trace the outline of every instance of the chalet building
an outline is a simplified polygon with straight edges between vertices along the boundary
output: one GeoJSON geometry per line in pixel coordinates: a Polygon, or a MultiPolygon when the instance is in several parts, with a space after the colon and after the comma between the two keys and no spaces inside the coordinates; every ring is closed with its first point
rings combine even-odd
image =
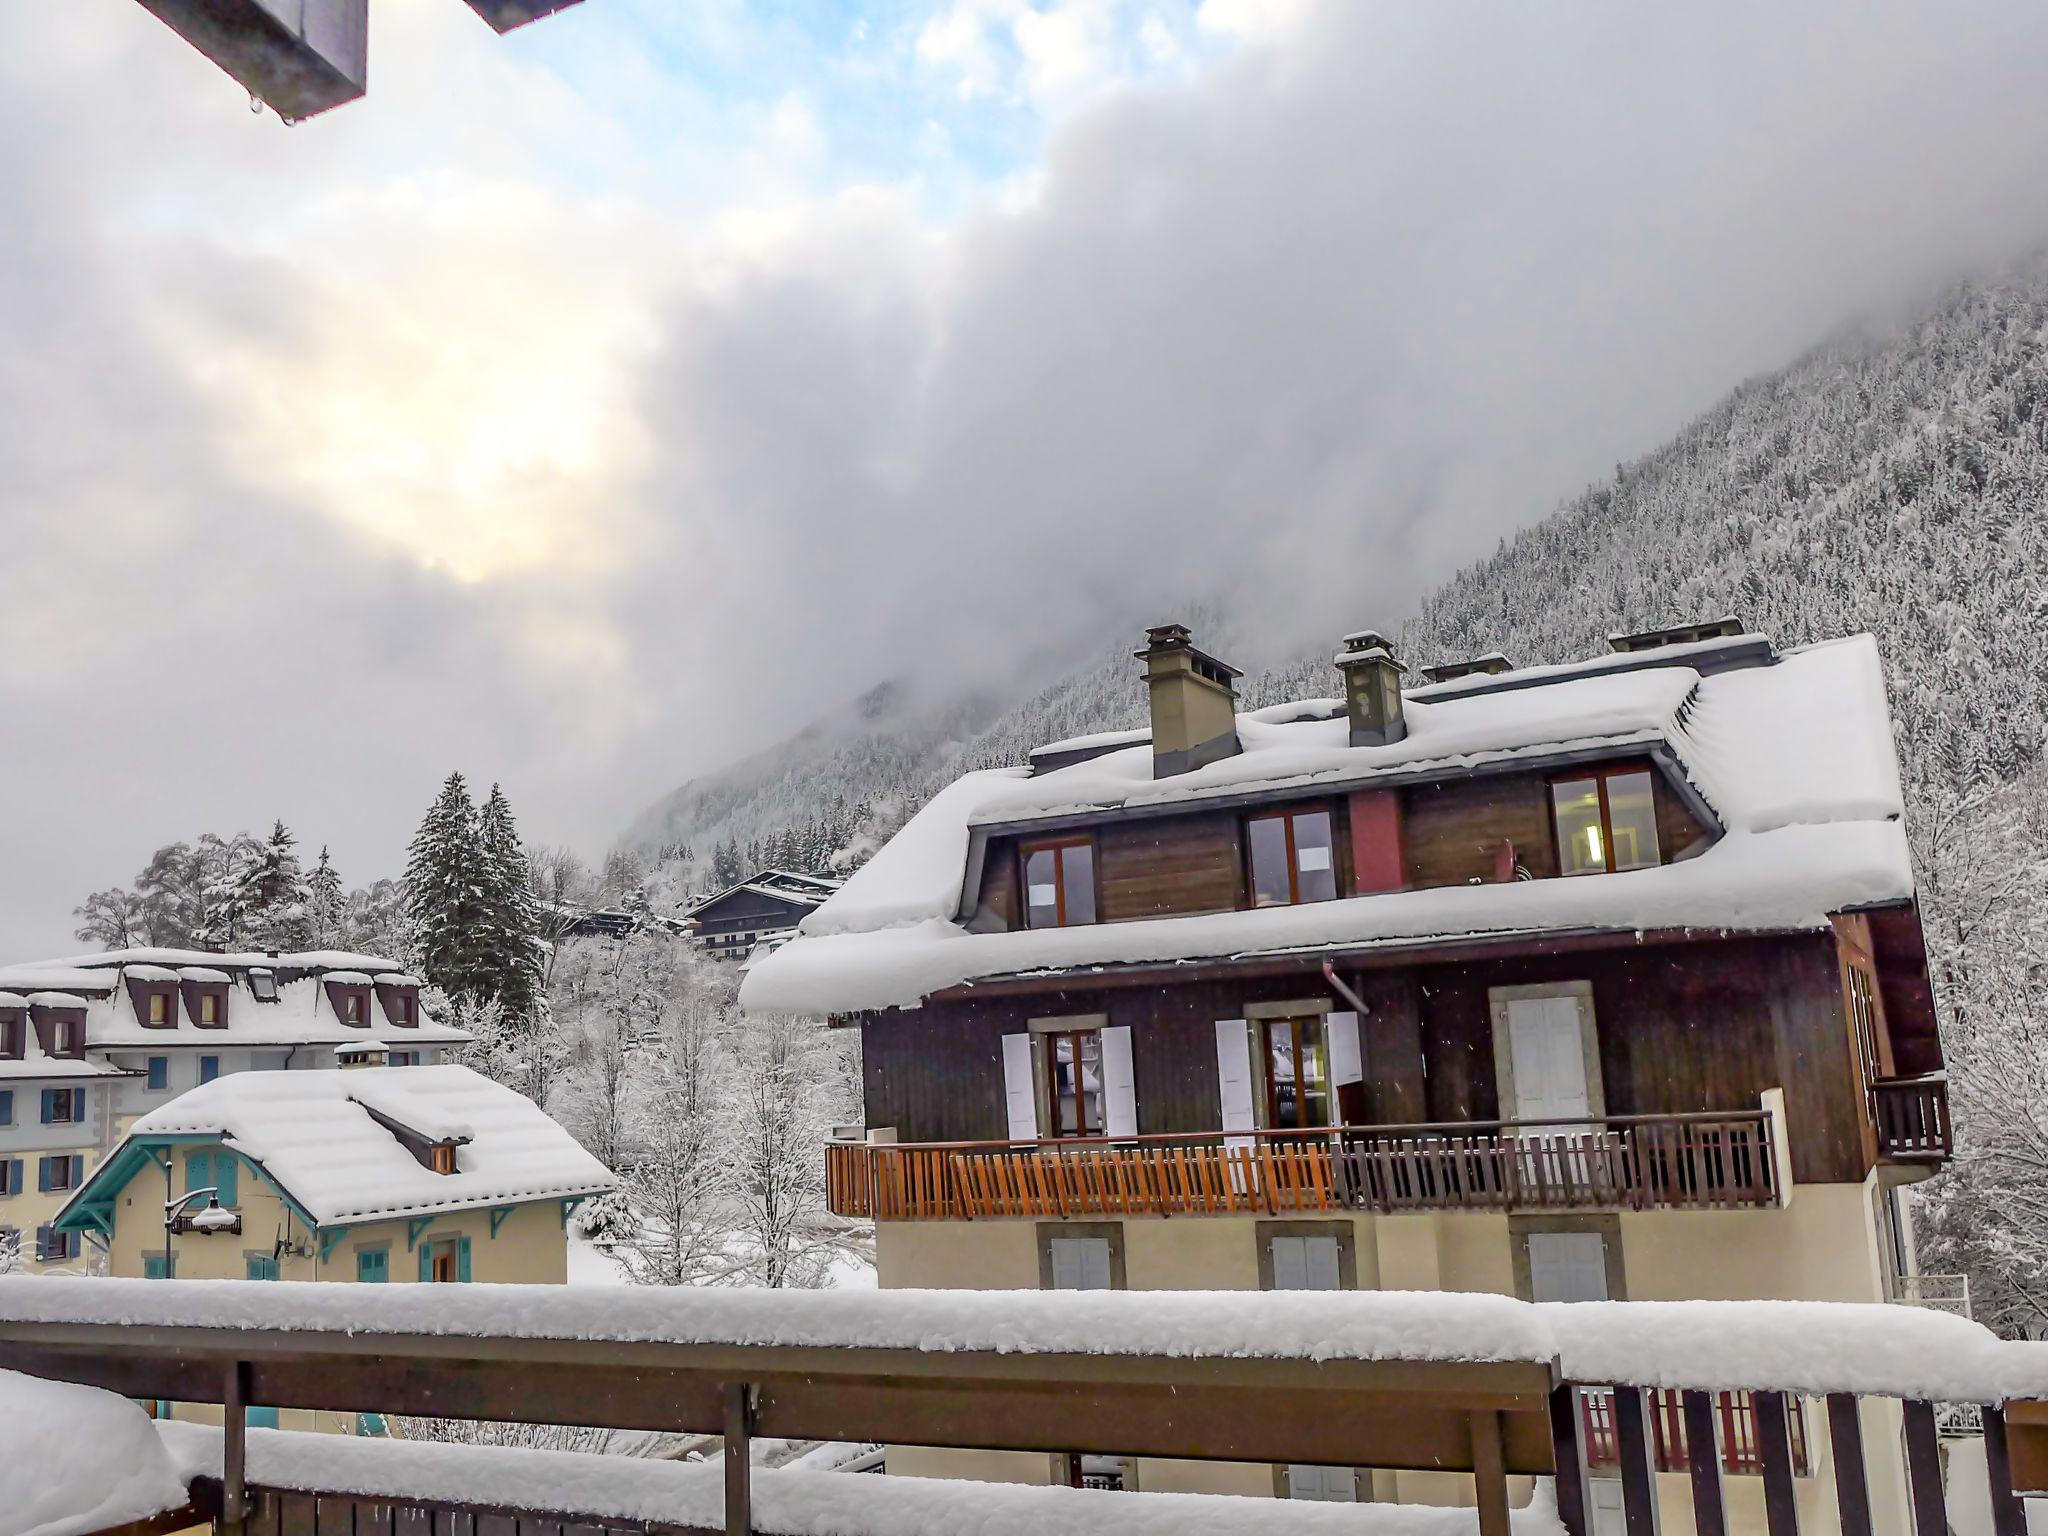
{"type": "Polygon", "coordinates": [[[334,1067],[342,1050],[374,1041],[386,1047],[391,1065],[431,1064],[472,1037],[422,1014],[419,981],[378,957],[330,952],[275,955],[132,949],[0,969],[0,1241],[31,1270],[76,1269],[89,1259],[78,1233],[59,1230],[52,1217],[124,1133],[130,1121],[195,1086],[243,1071],[334,1067]]]}
{"type": "MultiPolygon", "coordinates": [[[[568,1218],[581,1201],[618,1187],[612,1174],[531,1101],[463,1066],[390,1068],[381,1042],[342,1047],[354,1067],[220,1077],[143,1114],[54,1216],[56,1231],[89,1241],[105,1253],[115,1277],[383,1283],[566,1283],[568,1218]]],[[[374,1417],[252,1408],[252,1425],[375,1432],[374,1417]]]]}
{"type": "Polygon", "coordinates": [[[799,922],[824,903],[844,882],[834,878],[770,869],[686,908],[681,915],[695,941],[712,960],[744,962],[763,944],[775,948],[792,937],[799,922]]]}
{"type": "MultiPolygon", "coordinates": [[[[826,1148],[834,1210],[874,1220],[882,1285],[989,1288],[1403,1289],[1500,1292],[1534,1301],[1797,1298],[1876,1302],[1897,1297],[1914,1265],[1900,1186],[1929,1176],[1950,1154],[1945,1092],[1880,659],[1867,635],[1785,651],[1731,621],[1613,640],[1613,654],[1562,666],[1514,668],[1502,656],[1437,668],[1417,687],[1382,636],[1351,635],[1334,661],[1338,696],[1241,712],[1231,670],[1174,625],[1151,630],[1142,659],[1152,725],[1042,748],[1027,766],[968,774],[942,792],[743,984],[746,1008],[823,1014],[862,1033],[866,1121],[826,1148]]],[[[1448,1497],[1435,1473],[1099,1460],[895,1449],[891,1470],[1343,1499],[1448,1497]]],[[[1896,1425],[1870,1439],[1882,1530],[1904,1529],[1896,1425]]],[[[1719,1452],[1731,1473],[1757,1472],[1749,1400],[1725,1394],[1719,1452]]],[[[1682,1501],[1686,1446],[1675,1414],[1657,1420],[1667,1496],[1682,1501]]],[[[1614,1430],[1597,1393],[1583,1399],[1596,1473],[1613,1462],[1614,1430]]],[[[1762,1530],[1759,1478],[1731,1477],[1730,1518],[1762,1530]]],[[[1802,1414],[1792,1430],[1804,1471],[1823,1470],[1829,1450],[1802,1414]]],[[[1603,1525],[1619,1518],[1616,1484],[1598,1482],[1603,1525]]]]}

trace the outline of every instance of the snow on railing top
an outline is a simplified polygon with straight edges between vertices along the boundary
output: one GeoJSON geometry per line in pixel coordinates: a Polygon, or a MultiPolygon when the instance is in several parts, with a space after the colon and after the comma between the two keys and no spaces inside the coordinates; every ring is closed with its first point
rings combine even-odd
{"type": "Polygon", "coordinates": [[[1976,1323],[1945,1313],[1879,1304],[1764,1301],[1627,1302],[1535,1305],[1486,1294],[1394,1291],[1345,1293],[880,1291],[811,1293],[768,1290],[621,1290],[615,1287],[278,1285],[246,1282],[105,1280],[70,1285],[17,1276],[0,1281],[0,1338],[15,1324],[113,1325],[551,1340],[1185,1358],[1527,1362],[1556,1362],[1564,1379],[1581,1383],[1860,1394],[1988,1403],[2048,1396],[2048,1344],[2004,1342],[1976,1323]]]}

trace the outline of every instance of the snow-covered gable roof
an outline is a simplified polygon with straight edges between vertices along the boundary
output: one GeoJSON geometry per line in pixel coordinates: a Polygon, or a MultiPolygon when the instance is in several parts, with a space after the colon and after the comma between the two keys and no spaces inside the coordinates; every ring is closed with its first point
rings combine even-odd
{"type": "MultiPolygon", "coordinates": [[[[199,1086],[135,1121],[123,1146],[163,1137],[214,1136],[250,1160],[320,1226],[597,1194],[616,1188],[617,1179],[556,1122],[521,1095],[463,1066],[433,1066],[235,1073],[199,1086]],[[458,1171],[439,1175],[421,1164],[385,1121],[401,1125],[427,1142],[458,1142],[458,1171]]],[[[119,1148],[101,1165],[104,1175],[118,1178],[125,1163],[119,1148]]],[[[95,1190],[95,1173],[72,1203],[85,1204],[107,1192],[95,1190]]]]}
{"type": "Polygon", "coordinates": [[[1903,801],[1878,651],[1867,634],[1785,652],[1773,664],[1704,672],[1693,663],[1727,648],[1685,646],[1559,668],[1541,685],[1508,687],[1485,675],[1408,693],[1406,739],[1385,747],[1351,747],[1345,719],[1329,718],[1326,700],[1239,715],[1240,754],[1158,781],[1143,743],[1045,773],[1011,768],[968,774],[938,794],[828,902],[801,922],[797,938],[748,971],[741,1000],[750,1010],[831,1013],[916,1005],[936,991],[997,976],[1591,931],[1766,931],[1825,927],[1831,912],[1911,898],[1914,889],[1902,821],[1903,801]],[[1630,753],[1654,755],[1724,833],[1700,854],[1660,867],[1604,876],[1388,892],[1304,905],[1047,929],[974,934],[960,924],[973,848],[988,832],[1368,786],[1630,753]]]}
{"type": "Polygon", "coordinates": [[[467,1031],[437,1022],[421,1010],[414,1025],[395,1025],[374,1005],[360,1024],[345,1024],[335,1013],[323,983],[330,980],[416,986],[418,979],[400,974],[389,958],[338,951],[221,953],[159,949],[136,949],[0,967],[0,991],[48,995],[48,1001],[86,1008],[88,1050],[182,1047],[336,1045],[368,1039],[396,1047],[460,1045],[474,1038],[467,1031]],[[180,1007],[175,1027],[149,1027],[137,1016],[123,982],[130,979],[162,983],[228,984],[236,988],[229,1002],[226,1027],[199,1027],[180,1007]],[[276,1001],[259,1001],[246,988],[251,972],[270,973],[279,981],[276,1001]]]}
{"type": "Polygon", "coordinates": [[[826,878],[768,870],[702,899],[684,909],[681,915],[687,921],[738,894],[751,893],[797,906],[816,907],[825,901],[841,887],[839,883],[826,878]]]}

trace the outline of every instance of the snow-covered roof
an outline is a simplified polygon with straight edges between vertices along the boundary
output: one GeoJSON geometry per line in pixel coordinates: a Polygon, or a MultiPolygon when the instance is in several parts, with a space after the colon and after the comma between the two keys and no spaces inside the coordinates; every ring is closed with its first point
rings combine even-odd
{"type": "Polygon", "coordinates": [[[687,920],[704,910],[737,894],[751,893],[798,905],[816,907],[841,888],[841,882],[828,878],[769,869],[698,901],[683,909],[682,917],[687,920]]]}
{"type": "Polygon", "coordinates": [[[383,986],[418,985],[416,978],[400,974],[391,959],[334,951],[220,954],[148,948],[0,967],[0,991],[17,995],[33,991],[31,1000],[86,1009],[88,1050],[186,1047],[332,1045],[368,1039],[399,1047],[460,1045],[474,1038],[467,1031],[437,1022],[421,1010],[414,1025],[395,1024],[373,1005],[361,1023],[345,1024],[335,1013],[321,982],[334,979],[367,986],[374,976],[383,986]],[[149,1027],[139,1018],[122,982],[124,978],[166,983],[183,981],[237,986],[228,1006],[226,1027],[200,1027],[179,1007],[173,1027],[149,1027]],[[250,973],[267,973],[279,979],[276,1000],[261,1002],[245,989],[250,973]]]}
{"type": "MultiPolygon", "coordinates": [[[[460,1065],[235,1073],[207,1082],[136,1120],[123,1145],[165,1136],[215,1136],[253,1162],[320,1226],[601,1193],[615,1188],[618,1181],[561,1126],[520,1094],[460,1065]],[[429,1141],[462,1140],[455,1174],[438,1174],[423,1166],[371,1109],[429,1141]]],[[[96,1173],[73,1200],[87,1205],[106,1191],[95,1191],[96,1173]]],[[[101,1166],[118,1177],[119,1147],[101,1166]]]]}
{"type": "Polygon", "coordinates": [[[0,1419],[9,1427],[5,1507],[0,1527],[19,1536],[81,1536],[146,1521],[186,1506],[188,1476],[166,1448],[150,1418],[134,1402],[99,1389],[0,1371],[0,1419]]]}
{"type": "Polygon", "coordinates": [[[1539,686],[1498,687],[1503,677],[1467,678],[1407,693],[1406,739],[1388,746],[1351,747],[1344,718],[1322,718],[1326,700],[1239,715],[1241,753],[1167,779],[1153,779],[1149,746],[1128,747],[1045,773],[1008,768],[968,774],[939,793],[831,899],[800,923],[798,937],[748,972],[740,999],[749,1010],[826,1013],[915,1005],[938,990],[996,976],[1584,931],[1760,931],[1825,927],[1830,913],[1913,895],[1899,776],[1877,646],[1867,634],[1785,652],[1773,664],[1701,672],[1701,647],[1679,646],[1559,668],[1539,686]],[[998,933],[971,933],[959,922],[972,846],[992,828],[1010,829],[1286,796],[1645,751],[1663,757],[1725,833],[1700,854],[1663,866],[1613,875],[1390,892],[1296,906],[998,933]]]}

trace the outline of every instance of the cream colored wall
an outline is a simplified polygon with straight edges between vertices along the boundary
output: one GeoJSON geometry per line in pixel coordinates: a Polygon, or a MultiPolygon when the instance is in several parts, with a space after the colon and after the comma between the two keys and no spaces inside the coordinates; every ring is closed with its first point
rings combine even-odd
{"type": "MultiPolygon", "coordinates": [[[[419,1245],[451,1237],[470,1237],[473,1283],[565,1284],[567,1280],[567,1241],[556,1201],[550,1200],[516,1207],[501,1226],[495,1238],[490,1235],[488,1211],[480,1210],[437,1216],[418,1238],[419,1245]]],[[[356,1278],[358,1249],[388,1245],[391,1282],[418,1281],[418,1250],[407,1245],[407,1222],[400,1220],[352,1227],[317,1274],[320,1280],[353,1282],[356,1278]]]]}
{"type": "MultiPolygon", "coordinates": [[[[1884,1296],[1878,1234],[1867,1184],[1798,1186],[1783,1210],[1621,1212],[1623,1271],[1629,1299],[1790,1299],[1878,1301],[1884,1296]]],[[[1508,1217],[1498,1213],[1439,1212],[1393,1216],[1352,1216],[1358,1280],[1361,1289],[1421,1289],[1516,1294],[1508,1217]]],[[[879,1223],[875,1232],[879,1280],[887,1287],[1038,1289],[1037,1222],[989,1219],[970,1222],[879,1223]]],[[[1246,1217],[1131,1218],[1122,1222],[1126,1285],[1135,1290],[1258,1289],[1257,1219],[1246,1217]]],[[[1906,1536],[1908,1507],[1896,1404],[1875,1401],[1864,1404],[1865,1443],[1877,1536],[1906,1536]]],[[[890,1447],[888,1467],[893,1474],[1036,1483],[1052,1479],[1052,1459],[1035,1454],[890,1447]]],[[[1140,1489],[1270,1495],[1273,1471],[1265,1465],[1139,1460],[1137,1479],[1140,1489]]],[[[1806,1408],[1807,1442],[1815,1473],[1796,1482],[1802,1520],[1831,1520],[1834,1496],[1824,1407],[1815,1402],[1806,1408]]],[[[1381,1471],[1374,1475],[1375,1497],[1411,1503],[1470,1505],[1470,1478],[1454,1474],[1381,1471]]],[[[1743,1536],[1764,1530],[1760,1478],[1725,1478],[1732,1530],[1743,1536]]],[[[1691,1524],[1690,1483],[1682,1473],[1659,1475],[1661,1517],[1676,1530],[1691,1524]]],[[[1526,1498],[1527,1480],[1515,1479],[1511,1497],[1526,1498]]]]}
{"type": "MultiPolygon", "coordinates": [[[[45,1153],[40,1150],[30,1153],[16,1153],[23,1158],[26,1188],[21,1195],[0,1198],[0,1226],[16,1228],[20,1232],[21,1258],[24,1269],[34,1273],[80,1272],[87,1267],[93,1255],[90,1245],[83,1246],[79,1257],[62,1263],[43,1263],[36,1259],[36,1235],[38,1227],[50,1223],[70,1197],[71,1191],[46,1195],[36,1190],[37,1159],[45,1153]]],[[[88,1177],[99,1159],[96,1153],[83,1148],[71,1149],[84,1156],[88,1177]]],[[[53,1155],[66,1149],[48,1149],[53,1155]]]]}

